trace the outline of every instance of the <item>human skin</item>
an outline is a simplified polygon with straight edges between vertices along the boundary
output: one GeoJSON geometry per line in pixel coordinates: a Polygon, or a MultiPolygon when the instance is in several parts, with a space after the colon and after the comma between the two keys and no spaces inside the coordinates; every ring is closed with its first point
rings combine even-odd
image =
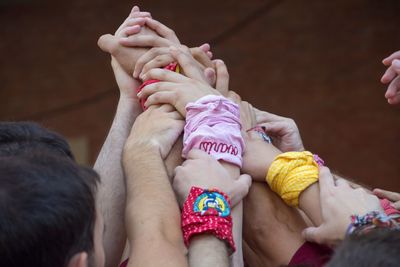
{"type": "Polygon", "coordinates": [[[163,160],[168,154],[173,145],[183,130],[184,122],[181,116],[170,105],[165,105],[157,107],[151,107],[140,115],[133,126],[129,137],[124,148],[123,163],[126,179],[126,188],[127,196],[125,214],[125,223],[129,244],[129,259],[128,266],[187,266],[186,249],[183,242],[180,224],[180,210],[165,168],[163,160]]]}
{"type": "MultiPolygon", "coordinates": [[[[193,59],[189,52],[179,47],[171,47],[170,50],[171,55],[179,64],[182,69],[185,73],[186,77],[180,74],[160,69],[154,69],[150,70],[142,76],[144,80],[150,80],[155,79],[161,82],[151,84],[145,87],[138,95],[139,99],[146,98],[145,106],[149,106],[164,103],[174,105],[177,110],[184,116],[186,115],[186,105],[190,102],[195,102],[203,96],[212,94],[219,95],[220,93],[209,85],[201,72],[197,71],[193,63],[193,59]]],[[[233,210],[232,215],[234,226],[234,240],[240,240],[242,235],[242,206],[240,202],[233,210]]],[[[232,266],[243,266],[243,260],[241,243],[238,243],[237,251],[232,255],[231,262],[232,266]]],[[[228,172],[234,177],[240,177],[240,170],[237,166],[221,161],[221,163],[228,172]]],[[[217,80],[216,84],[226,83],[227,82],[218,81],[220,77],[217,75],[223,73],[223,71],[216,69],[217,76],[217,80]]],[[[229,79],[229,75],[221,75],[224,79],[229,79]]],[[[216,64],[216,67],[221,67],[221,64],[216,64]]]]}

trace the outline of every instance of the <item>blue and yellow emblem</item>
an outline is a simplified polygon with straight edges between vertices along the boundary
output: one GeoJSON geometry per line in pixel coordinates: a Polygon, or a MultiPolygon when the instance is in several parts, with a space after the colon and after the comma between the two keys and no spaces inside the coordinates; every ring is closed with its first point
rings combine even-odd
{"type": "Polygon", "coordinates": [[[195,211],[193,212],[198,212],[202,215],[214,215],[222,217],[226,217],[230,215],[230,208],[228,203],[224,196],[217,192],[204,191],[204,193],[200,194],[196,199],[193,210],[195,211]]]}

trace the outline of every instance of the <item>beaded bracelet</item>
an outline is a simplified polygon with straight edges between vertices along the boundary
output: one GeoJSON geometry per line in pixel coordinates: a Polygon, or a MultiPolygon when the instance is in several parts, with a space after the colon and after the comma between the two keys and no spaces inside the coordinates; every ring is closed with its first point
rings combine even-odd
{"type": "Polygon", "coordinates": [[[394,230],[400,230],[400,223],[394,219],[381,212],[373,211],[362,216],[356,215],[351,215],[351,223],[349,226],[346,235],[355,234],[364,234],[368,232],[373,229],[380,228],[386,228],[394,230]]]}

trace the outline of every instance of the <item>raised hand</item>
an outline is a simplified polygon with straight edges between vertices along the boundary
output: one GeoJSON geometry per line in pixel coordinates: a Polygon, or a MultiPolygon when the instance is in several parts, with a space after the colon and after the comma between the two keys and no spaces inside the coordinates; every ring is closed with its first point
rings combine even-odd
{"type": "Polygon", "coordinates": [[[388,67],[381,79],[382,84],[388,84],[388,87],[385,96],[389,104],[399,104],[400,102],[400,51],[397,51],[382,61],[384,65],[388,67]]]}

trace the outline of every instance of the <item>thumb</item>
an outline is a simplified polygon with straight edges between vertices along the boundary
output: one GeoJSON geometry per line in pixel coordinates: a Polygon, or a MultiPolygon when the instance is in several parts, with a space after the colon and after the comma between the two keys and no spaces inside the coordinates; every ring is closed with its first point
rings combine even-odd
{"type": "Polygon", "coordinates": [[[216,81],[216,74],[214,69],[212,68],[207,68],[204,70],[204,74],[206,78],[208,83],[212,86],[214,86],[214,85],[216,81]]]}
{"type": "Polygon", "coordinates": [[[234,206],[236,205],[248,194],[250,186],[251,186],[252,180],[251,176],[247,174],[243,174],[235,181],[234,188],[233,196],[231,199],[231,205],[234,206]]]}
{"type": "Polygon", "coordinates": [[[114,41],[114,36],[110,34],[107,34],[103,35],[99,38],[97,43],[101,50],[108,53],[111,53],[113,46],[115,42],[114,41]]]}
{"type": "Polygon", "coordinates": [[[302,235],[305,240],[310,242],[319,243],[319,244],[322,242],[323,238],[321,237],[321,233],[323,233],[322,225],[318,227],[309,227],[303,230],[302,235]]]}

